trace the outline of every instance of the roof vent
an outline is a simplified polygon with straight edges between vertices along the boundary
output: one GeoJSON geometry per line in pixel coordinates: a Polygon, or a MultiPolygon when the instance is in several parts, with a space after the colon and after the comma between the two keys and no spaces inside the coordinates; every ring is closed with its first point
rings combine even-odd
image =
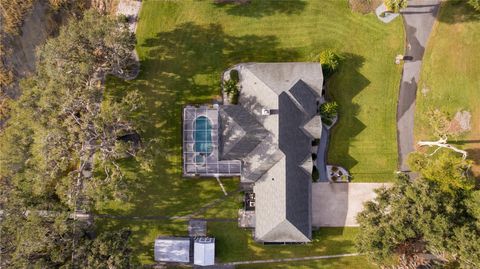
{"type": "Polygon", "coordinates": [[[270,109],[264,108],[262,108],[261,114],[265,116],[267,116],[271,114],[270,109]]]}

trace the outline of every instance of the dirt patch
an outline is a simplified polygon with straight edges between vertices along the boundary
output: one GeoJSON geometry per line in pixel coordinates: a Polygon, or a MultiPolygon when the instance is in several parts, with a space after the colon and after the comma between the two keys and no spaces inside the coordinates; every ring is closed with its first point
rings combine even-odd
{"type": "Polygon", "coordinates": [[[453,119],[450,123],[447,131],[450,133],[456,134],[460,134],[471,130],[471,123],[470,125],[471,120],[471,116],[470,112],[466,111],[458,111],[455,115],[453,119]]]}
{"type": "Polygon", "coordinates": [[[426,85],[424,85],[421,90],[422,95],[423,95],[425,98],[430,90],[426,85]]]}
{"type": "Polygon", "coordinates": [[[375,11],[375,9],[383,3],[383,1],[381,0],[349,0],[349,3],[352,10],[359,13],[366,14],[375,11]]]}

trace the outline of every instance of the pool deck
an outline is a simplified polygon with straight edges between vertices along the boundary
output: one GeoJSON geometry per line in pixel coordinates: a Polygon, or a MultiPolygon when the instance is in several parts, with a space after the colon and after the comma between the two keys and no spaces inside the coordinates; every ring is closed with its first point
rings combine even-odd
{"type": "Polygon", "coordinates": [[[241,169],[241,162],[238,160],[219,160],[219,109],[218,105],[203,105],[201,106],[185,106],[183,113],[183,172],[184,176],[195,177],[195,176],[200,177],[204,176],[208,177],[217,176],[229,176],[240,175],[241,169]],[[202,116],[207,117],[211,124],[211,143],[212,149],[211,153],[206,156],[203,163],[200,164],[195,161],[195,157],[202,153],[200,153],[195,151],[195,139],[194,135],[195,131],[195,122],[197,118],[202,116]]]}

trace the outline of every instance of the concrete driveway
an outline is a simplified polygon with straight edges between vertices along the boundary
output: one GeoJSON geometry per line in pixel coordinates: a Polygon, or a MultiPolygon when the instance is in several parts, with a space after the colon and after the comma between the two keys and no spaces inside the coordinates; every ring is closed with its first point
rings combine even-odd
{"type": "Polygon", "coordinates": [[[317,227],[341,227],[348,226],[353,227],[358,225],[355,219],[357,214],[363,210],[363,203],[367,201],[372,200],[375,196],[374,189],[384,186],[388,186],[391,184],[385,183],[312,183],[312,226],[317,227]]]}

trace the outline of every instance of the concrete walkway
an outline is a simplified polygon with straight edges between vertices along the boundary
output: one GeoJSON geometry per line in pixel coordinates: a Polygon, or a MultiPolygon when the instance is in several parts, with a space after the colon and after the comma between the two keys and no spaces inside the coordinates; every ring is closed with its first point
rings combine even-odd
{"type": "Polygon", "coordinates": [[[278,259],[260,260],[244,261],[225,263],[222,265],[237,265],[252,264],[273,263],[291,262],[294,261],[303,261],[314,260],[327,259],[345,257],[358,256],[362,254],[356,253],[350,253],[348,254],[329,255],[319,256],[311,256],[307,257],[289,258],[278,259]]]}
{"type": "Polygon", "coordinates": [[[412,57],[408,60],[405,60],[400,89],[397,111],[397,131],[399,159],[399,167],[401,171],[410,171],[406,162],[409,153],[414,151],[414,117],[417,86],[419,80],[422,60],[426,45],[438,12],[440,0],[410,0],[406,9],[400,13],[402,13],[404,20],[406,34],[407,44],[405,55],[412,57]]]}
{"type": "Polygon", "coordinates": [[[329,132],[328,128],[324,125],[323,124],[322,129],[321,138],[317,149],[317,153],[316,166],[318,170],[319,174],[319,182],[329,182],[326,167],[326,159],[328,146],[329,136],[329,132]]]}

